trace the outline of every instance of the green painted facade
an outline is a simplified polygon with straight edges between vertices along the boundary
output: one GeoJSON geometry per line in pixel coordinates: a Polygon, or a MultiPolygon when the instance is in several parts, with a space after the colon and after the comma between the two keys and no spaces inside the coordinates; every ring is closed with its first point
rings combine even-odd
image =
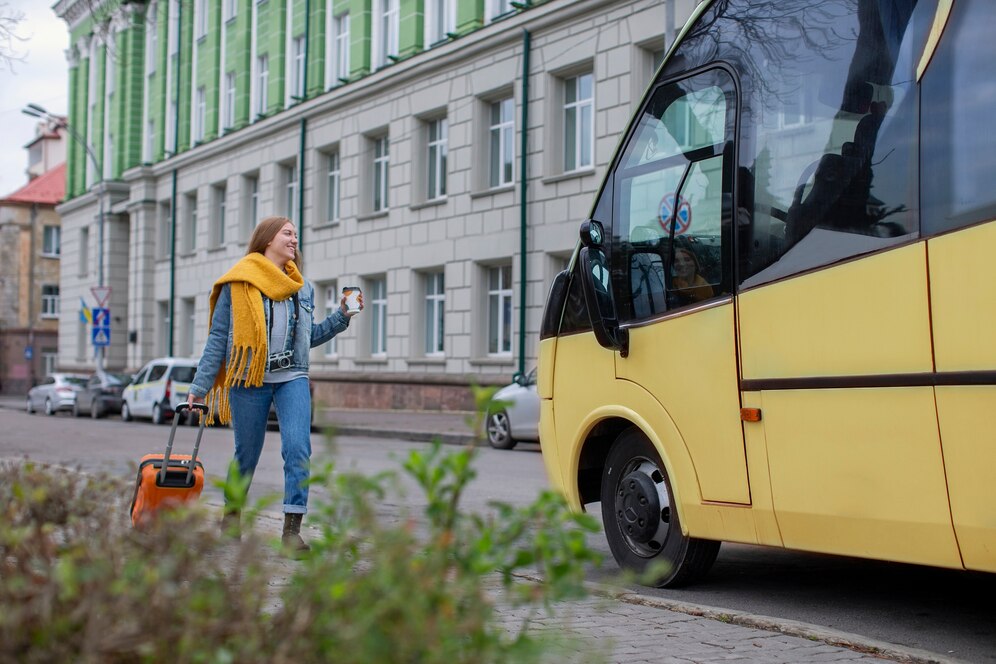
{"type": "MultiPolygon", "coordinates": [[[[298,102],[288,99],[288,61],[293,58],[293,38],[306,36],[306,98],[326,94],[327,1],[319,0],[238,0],[235,16],[224,19],[221,0],[204,0],[208,15],[205,34],[195,38],[195,0],[120,3],[79,0],[87,9],[70,30],[71,44],[83,46],[69,72],[69,121],[93,148],[99,162],[109,157],[108,177],[119,180],[125,171],[143,163],[159,163],[173,152],[173,144],[167,144],[167,126],[174,121],[177,129],[176,150],[180,153],[195,146],[193,121],[198,88],[205,92],[203,139],[196,144],[209,142],[227,131],[235,131],[298,102]],[[267,106],[263,116],[256,116],[251,95],[253,73],[260,55],[268,58],[267,106]],[[234,121],[228,130],[221,130],[225,74],[234,71],[236,78],[234,121]],[[180,13],[179,49],[170,55],[169,33],[176,9],[180,13]],[[114,58],[114,88],[110,93],[105,78],[108,57],[114,58]],[[151,42],[156,45],[153,70],[147,69],[146,48],[151,42]],[[107,131],[112,137],[111,153],[106,155],[107,131]],[[151,154],[145,154],[151,124],[151,154]],[[99,36],[99,46],[93,50],[88,43],[99,36]],[[151,28],[157,32],[153,43],[146,34],[151,28]],[[154,5],[155,19],[145,15],[154,5]],[[256,10],[255,37],[251,17],[256,10]],[[175,101],[176,117],[168,117],[175,101]],[[110,38],[110,48],[102,42],[110,38]]],[[[376,0],[332,0],[334,16],[350,13],[350,82],[373,73],[373,19],[376,0]]],[[[399,0],[397,60],[414,56],[426,49],[425,0],[399,0]]],[[[76,197],[86,192],[87,155],[81,145],[71,141],[68,147],[67,198],[76,197]]],[[[484,27],[484,0],[456,0],[455,38],[484,27]]],[[[91,185],[104,175],[98,172],[91,185]]]]}

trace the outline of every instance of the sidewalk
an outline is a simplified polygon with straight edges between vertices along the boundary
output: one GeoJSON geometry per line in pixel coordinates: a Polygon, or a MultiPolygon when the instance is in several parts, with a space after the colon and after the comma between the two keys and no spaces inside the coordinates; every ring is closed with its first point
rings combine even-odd
{"type": "MultiPolygon", "coordinates": [[[[794,621],[638,595],[622,589],[590,584],[591,598],[558,606],[552,617],[539,616],[533,628],[564,635],[567,649],[555,662],[588,662],[592,653],[602,653],[605,661],[638,664],[654,662],[714,663],[735,661],[748,663],[845,662],[955,662],[940,655],[794,621]]],[[[445,443],[466,444],[474,439],[468,412],[431,412],[324,409],[314,417],[317,428],[331,427],[336,434],[428,441],[438,437],[445,443]]],[[[501,602],[502,590],[496,580],[493,588],[501,621],[512,631],[520,625],[525,614],[501,602]]],[[[24,410],[22,397],[0,397],[0,409],[24,410]]],[[[277,516],[262,516],[273,523],[260,523],[261,529],[275,532],[280,528],[277,516]]],[[[523,575],[522,583],[536,580],[523,575]]]]}

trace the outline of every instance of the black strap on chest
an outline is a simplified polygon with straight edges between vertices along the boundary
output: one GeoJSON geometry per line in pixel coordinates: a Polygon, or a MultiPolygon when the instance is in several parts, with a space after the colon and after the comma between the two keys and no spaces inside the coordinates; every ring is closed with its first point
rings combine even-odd
{"type": "MultiPolygon", "coordinates": [[[[291,331],[291,349],[293,350],[296,338],[297,322],[299,319],[299,301],[298,294],[294,293],[292,297],[294,305],[294,325],[291,331]]],[[[272,299],[267,298],[269,303],[269,327],[267,340],[269,344],[272,334],[274,315],[274,308],[272,299]]]]}

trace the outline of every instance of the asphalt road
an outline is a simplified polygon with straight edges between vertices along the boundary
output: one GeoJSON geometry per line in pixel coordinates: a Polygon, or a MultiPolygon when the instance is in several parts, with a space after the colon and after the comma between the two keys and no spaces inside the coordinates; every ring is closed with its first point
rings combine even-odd
{"type": "MultiPolygon", "coordinates": [[[[804,622],[971,662],[996,662],[996,575],[977,574],[724,543],[714,568],[704,582],[692,588],[671,591],[630,586],[644,595],[804,622]]],[[[116,419],[77,421],[64,414],[50,417],[0,409],[0,459],[26,455],[35,460],[132,477],[138,458],[165,445],[169,429],[145,423],[123,423],[116,419]]],[[[514,451],[501,451],[481,447],[476,465],[479,475],[465,495],[464,509],[484,512],[492,499],[519,505],[530,503],[547,484],[538,445],[520,444],[514,451]]],[[[332,455],[340,469],[351,468],[366,473],[398,471],[397,489],[380,508],[386,516],[396,515],[403,503],[417,509],[423,502],[413,483],[400,472],[400,461],[412,450],[425,448],[426,444],[379,438],[343,436],[330,444],[317,434],[312,437],[316,460],[332,455]]],[[[282,475],[278,432],[270,432],[253,484],[252,497],[282,493],[282,475]]],[[[210,480],[222,476],[232,455],[232,431],[225,429],[207,429],[200,452],[210,480]]],[[[614,584],[617,570],[601,534],[590,539],[593,546],[604,554],[606,561],[602,568],[591,570],[590,580],[614,584]]],[[[189,451],[196,429],[180,427],[174,449],[180,454],[189,451]]],[[[212,485],[205,489],[208,500],[220,504],[220,492],[212,485]]],[[[598,505],[590,505],[593,514],[598,514],[598,505]]]]}

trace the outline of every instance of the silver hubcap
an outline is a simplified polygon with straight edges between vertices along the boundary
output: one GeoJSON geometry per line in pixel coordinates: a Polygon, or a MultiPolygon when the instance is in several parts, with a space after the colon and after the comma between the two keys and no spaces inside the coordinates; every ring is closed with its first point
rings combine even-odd
{"type": "Polygon", "coordinates": [[[508,419],[506,413],[496,413],[489,416],[488,434],[490,442],[494,444],[503,444],[507,442],[510,436],[508,419]]]}
{"type": "Polygon", "coordinates": [[[631,550],[642,557],[652,557],[658,553],[666,541],[671,525],[670,499],[663,475],[655,463],[645,458],[637,458],[630,461],[620,474],[621,478],[616,488],[615,505],[616,519],[621,533],[631,550]]]}

